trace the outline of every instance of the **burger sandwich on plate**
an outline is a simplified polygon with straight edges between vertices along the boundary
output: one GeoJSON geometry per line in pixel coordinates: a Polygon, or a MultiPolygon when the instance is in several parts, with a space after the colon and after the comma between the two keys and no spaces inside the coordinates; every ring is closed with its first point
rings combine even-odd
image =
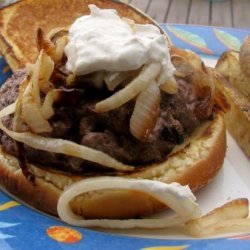
{"type": "MultiPolygon", "coordinates": [[[[188,50],[182,50],[174,47],[165,33],[154,21],[131,6],[115,1],[58,1],[39,1],[25,0],[2,9],[0,13],[0,49],[14,73],[2,86],[0,92],[1,141],[0,162],[0,183],[8,191],[27,203],[47,213],[60,216],[75,225],[100,226],[110,226],[110,224],[100,224],[100,219],[131,219],[154,213],[170,207],[181,217],[186,216],[186,221],[195,217],[200,213],[191,190],[196,191],[209,183],[222,167],[226,149],[226,133],[222,114],[228,107],[227,102],[215,86],[214,70],[205,66],[196,54],[188,50]],[[88,218],[95,224],[81,224],[76,221],[87,221],[88,218]]],[[[153,227],[150,223],[143,227],[153,227]]]]}

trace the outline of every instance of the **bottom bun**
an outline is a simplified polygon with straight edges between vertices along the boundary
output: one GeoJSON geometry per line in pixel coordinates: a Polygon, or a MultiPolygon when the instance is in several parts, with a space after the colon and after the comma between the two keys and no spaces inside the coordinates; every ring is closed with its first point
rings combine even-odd
{"type": "MultiPolygon", "coordinates": [[[[209,182],[217,174],[223,163],[226,150],[226,132],[224,122],[221,114],[217,113],[212,120],[206,122],[196,130],[185,147],[178,147],[170,154],[164,162],[148,166],[132,174],[123,176],[127,178],[141,178],[161,181],[166,183],[177,182],[183,185],[188,185],[194,191],[198,190],[209,182]]],[[[5,153],[1,149],[0,154],[0,184],[8,191],[30,205],[43,211],[52,214],[57,215],[57,203],[61,193],[66,187],[73,183],[86,177],[67,174],[37,167],[32,164],[31,168],[36,177],[35,183],[29,182],[23,175],[16,158],[5,153]]],[[[71,206],[74,213],[81,215],[86,218],[112,218],[117,219],[128,218],[132,218],[153,213],[165,208],[162,203],[149,195],[137,191],[113,190],[94,191],[83,194],[75,198],[71,202],[71,206]]]]}

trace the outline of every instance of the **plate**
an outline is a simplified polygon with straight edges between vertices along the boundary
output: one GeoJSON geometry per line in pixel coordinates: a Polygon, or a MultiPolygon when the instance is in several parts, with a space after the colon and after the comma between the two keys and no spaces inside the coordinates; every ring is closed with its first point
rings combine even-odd
{"type": "MultiPolygon", "coordinates": [[[[148,250],[189,249],[250,249],[250,232],[242,234],[237,233],[225,235],[218,237],[202,239],[196,239],[188,237],[183,231],[177,228],[174,230],[113,230],[93,230],[69,226],[57,219],[41,213],[17,201],[15,198],[3,191],[0,191],[0,249],[12,250],[21,249],[35,249],[39,250],[43,249],[115,249],[124,250],[133,249],[137,250],[142,249],[148,250]]],[[[234,198],[243,197],[250,199],[250,161],[243,153],[230,135],[227,133],[228,148],[223,168],[212,183],[197,193],[197,199],[204,213],[234,198]]],[[[231,49],[239,49],[243,39],[249,32],[249,30],[240,30],[200,26],[171,25],[161,24],[169,35],[172,41],[176,46],[193,50],[201,55],[207,65],[214,66],[218,57],[224,50],[231,49]]],[[[4,82],[11,73],[2,58],[0,60],[0,83],[4,82]]]]}

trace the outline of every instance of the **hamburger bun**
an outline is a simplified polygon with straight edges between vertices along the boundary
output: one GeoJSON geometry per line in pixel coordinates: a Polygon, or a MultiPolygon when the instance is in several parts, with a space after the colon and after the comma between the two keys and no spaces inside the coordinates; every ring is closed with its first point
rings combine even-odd
{"type": "MultiPolygon", "coordinates": [[[[33,63],[37,57],[38,51],[36,44],[36,31],[39,26],[47,33],[53,28],[70,25],[79,15],[88,13],[88,4],[92,3],[101,8],[115,8],[121,16],[130,18],[139,23],[154,23],[151,19],[132,7],[116,1],[82,0],[71,1],[65,0],[49,0],[43,1],[25,0],[3,9],[0,13],[0,50],[12,69],[22,68],[28,62],[33,63]],[[31,23],[26,24],[27,14],[34,11],[34,16],[30,17],[31,23]],[[59,11],[64,18],[58,18],[59,11]]],[[[226,132],[220,108],[214,106],[212,114],[208,119],[203,119],[201,123],[183,143],[177,146],[162,160],[149,165],[141,166],[130,173],[118,172],[114,175],[132,178],[156,180],[166,183],[177,182],[183,185],[188,185],[193,191],[197,191],[211,181],[223,165],[226,148],[226,132]]],[[[57,215],[57,203],[62,192],[71,184],[80,180],[88,178],[88,176],[72,174],[46,167],[30,165],[30,169],[35,178],[35,182],[30,181],[24,176],[16,158],[6,153],[2,148],[0,152],[0,183],[5,189],[30,205],[50,214],[57,215]]],[[[121,219],[132,218],[156,212],[166,208],[161,202],[147,194],[138,191],[112,190],[104,190],[80,195],[70,202],[73,212],[86,218],[117,218],[121,219]]],[[[195,70],[195,79],[206,82],[213,75],[213,71],[208,69],[194,53],[183,50],[177,58],[184,56],[186,61],[192,63],[192,70],[195,70]]],[[[173,54],[181,51],[173,49],[173,54]]],[[[169,41],[166,35],[166,40],[169,41]]]]}

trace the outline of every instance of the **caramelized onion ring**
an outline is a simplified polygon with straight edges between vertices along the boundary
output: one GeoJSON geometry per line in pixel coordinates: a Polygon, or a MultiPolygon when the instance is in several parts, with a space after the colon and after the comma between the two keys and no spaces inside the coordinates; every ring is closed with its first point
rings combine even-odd
{"type": "Polygon", "coordinates": [[[148,140],[153,129],[154,128],[159,115],[160,107],[160,102],[161,96],[160,92],[159,87],[156,83],[157,82],[152,82],[137,98],[133,112],[130,121],[130,131],[133,136],[139,140],[143,141],[147,141],[148,140]]]}
{"type": "Polygon", "coordinates": [[[59,98],[60,91],[61,92],[63,91],[59,89],[54,89],[47,93],[43,104],[41,108],[42,113],[46,120],[47,119],[51,118],[54,114],[54,111],[53,106],[54,102],[59,98]]]}
{"type": "Polygon", "coordinates": [[[94,110],[96,112],[104,112],[112,110],[117,108],[121,106],[135,97],[145,89],[149,86],[149,85],[159,74],[161,70],[161,64],[159,63],[151,63],[153,64],[145,65],[143,68],[140,74],[130,83],[127,86],[110,97],[96,104],[94,110]]]}
{"type": "Polygon", "coordinates": [[[23,120],[35,133],[49,132],[53,131],[48,121],[46,120],[41,111],[40,87],[39,85],[43,86],[44,89],[48,82],[48,78],[49,78],[47,74],[49,73],[51,74],[54,66],[49,57],[41,51],[39,55],[38,59],[34,66],[31,78],[27,86],[24,91],[23,96],[19,96],[19,100],[21,98],[22,112],[21,116],[23,120]],[[45,70],[49,67],[46,66],[49,64],[50,71],[47,73],[45,70]]]}
{"type": "Polygon", "coordinates": [[[37,33],[37,47],[39,51],[44,50],[47,55],[58,65],[61,61],[63,57],[64,53],[64,49],[67,43],[68,39],[68,30],[65,28],[60,28],[51,30],[49,35],[45,34],[43,30],[40,28],[38,28],[37,33]]]}
{"type": "Polygon", "coordinates": [[[31,85],[29,85],[26,89],[23,96],[22,101],[22,114],[21,116],[23,120],[30,128],[33,132],[38,133],[46,132],[50,132],[53,130],[52,129],[48,121],[44,118],[42,113],[41,111],[41,107],[34,101],[33,92],[31,85]]]}
{"type": "Polygon", "coordinates": [[[74,183],[64,190],[59,199],[57,207],[58,213],[62,220],[72,225],[86,227],[120,228],[164,228],[176,225],[182,224],[186,221],[199,216],[201,212],[197,203],[195,203],[195,198],[188,186],[182,186],[177,183],[168,184],[157,181],[136,179],[129,179],[117,177],[98,177],[94,178],[90,178],[74,183]],[[113,189],[136,190],[150,195],[170,208],[178,215],[159,219],[130,219],[126,220],[94,219],[87,220],[73,213],[69,205],[71,200],[78,195],[92,191],[104,190],[105,189],[113,189]]]}
{"type": "Polygon", "coordinates": [[[105,83],[108,89],[108,90],[113,91],[115,90],[115,88],[125,81],[128,81],[132,79],[138,74],[138,70],[130,70],[132,71],[120,72],[107,72],[104,78],[105,83]]]}
{"type": "Polygon", "coordinates": [[[165,92],[171,94],[176,94],[178,89],[177,83],[174,76],[173,76],[162,84],[160,85],[160,89],[165,92]]]}

